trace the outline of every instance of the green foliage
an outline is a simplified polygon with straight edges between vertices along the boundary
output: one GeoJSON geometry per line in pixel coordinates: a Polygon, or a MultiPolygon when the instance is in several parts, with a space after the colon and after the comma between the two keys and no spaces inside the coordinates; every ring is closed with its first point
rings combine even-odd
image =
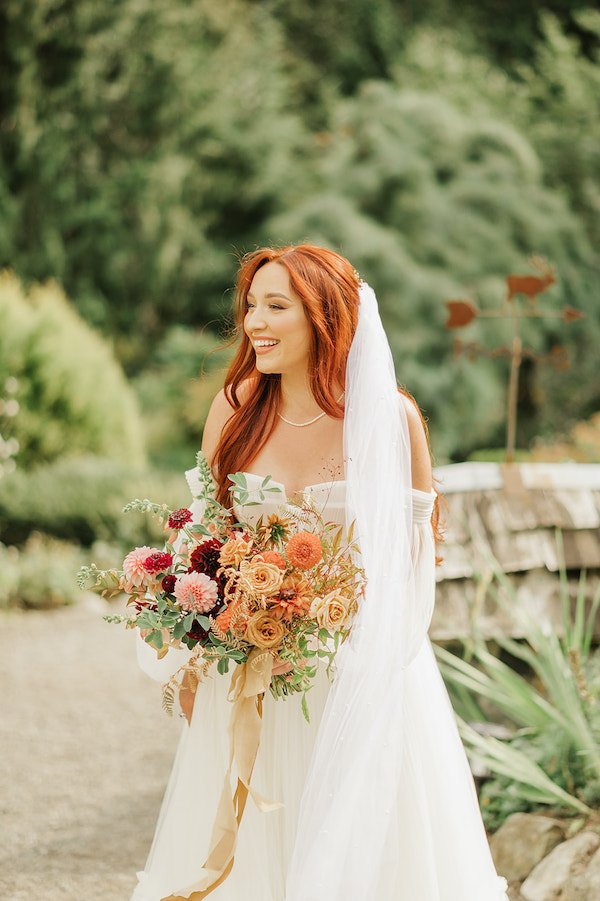
{"type": "Polygon", "coordinates": [[[422,0],[418,3],[399,3],[392,0],[330,0],[325,4],[316,0],[304,0],[302,4],[287,3],[283,0],[271,0],[272,8],[285,33],[287,50],[291,57],[302,101],[316,117],[330,84],[347,96],[355,93],[363,81],[375,78],[388,78],[398,60],[403,58],[415,33],[427,26],[436,31],[452,29],[468,42],[472,51],[485,56],[509,70],[531,59],[532,47],[537,46],[543,36],[541,18],[546,10],[552,12],[560,24],[578,37],[578,47],[588,47],[591,43],[579,23],[579,11],[591,5],[588,0],[518,0],[505,0],[500,7],[495,0],[462,0],[458,16],[457,5],[450,0],[422,0]]]}
{"type": "MultiPolygon", "coordinates": [[[[600,783],[600,651],[592,652],[592,639],[600,601],[600,585],[591,600],[587,600],[586,575],[583,571],[574,605],[571,601],[564,562],[561,566],[557,588],[563,615],[563,632],[560,638],[549,622],[539,620],[518,603],[514,586],[490,555],[480,576],[484,593],[488,593],[517,620],[525,641],[502,637],[495,638],[501,648],[526,668],[526,674],[521,674],[490,652],[486,642],[476,631],[467,643],[468,651],[463,659],[440,647],[435,648],[441,672],[449,686],[461,736],[469,752],[489,767],[494,777],[483,786],[481,800],[483,813],[489,828],[496,828],[508,814],[517,810],[534,810],[549,805],[589,814],[600,783]],[[491,703],[494,717],[500,714],[513,728],[514,734],[508,742],[477,732],[468,721],[475,717],[483,721],[491,703]]],[[[559,558],[563,560],[561,532],[557,530],[559,558]]]]}
{"type": "Polygon", "coordinates": [[[19,444],[19,465],[25,466],[84,453],[93,453],[138,464],[144,460],[138,411],[134,396],[108,343],[86,325],[74,311],[57,285],[52,283],[34,287],[26,294],[19,280],[6,270],[0,276],[0,383],[4,385],[9,377],[17,380],[15,397],[20,407],[12,427],[12,436],[19,444]]]}
{"type": "Polygon", "coordinates": [[[48,609],[75,603],[80,597],[80,593],[74,583],[74,575],[82,561],[81,551],[74,545],[49,538],[38,533],[33,533],[22,548],[0,544],[0,608],[21,607],[32,609],[48,609]]]}
{"type": "Polygon", "coordinates": [[[123,516],[123,506],[134,497],[159,497],[173,509],[189,504],[189,490],[181,474],[156,471],[140,471],[111,460],[95,458],[84,458],[71,461],[63,460],[25,472],[20,469],[0,480],[0,540],[8,544],[20,544],[36,529],[58,538],[89,545],[98,540],[119,544],[124,548],[165,541],[160,522],[151,516],[135,513],[123,516]]]}
{"type": "MultiPolygon", "coordinates": [[[[560,320],[538,320],[535,326],[537,349],[547,353],[555,342],[565,345],[571,365],[568,371],[558,371],[546,364],[535,366],[522,373],[521,407],[532,412],[520,420],[521,444],[525,445],[535,434],[548,436],[573,426],[576,420],[590,416],[600,405],[600,375],[597,364],[597,348],[600,341],[600,319],[597,306],[598,276],[600,154],[596,151],[600,143],[600,13],[591,9],[576,16],[580,31],[591,38],[590,55],[582,53],[579,41],[566,35],[557,18],[546,13],[539,19],[544,39],[535,44],[527,60],[518,66],[518,77],[511,77],[491,63],[469,37],[450,30],[427,28],[419,29],[394,70],[395,81],[404,88],[433,92],[459,108],[470,121],[509,122],[535,153],[541,187],[558,204],[568,203],[569,234],[559,228],[553,239],[551,218],[545,228],[539,219],[553,214],[532,195],[521,233],[520,249],[536,249],[558,264],[559,285],[539,300],[544,307],[556,308],[563,302],[582,309],[587,318],[568,327],[560,320]],[[526,223],[537,221],[534,230],[526,223]]],[[[473,285],[465,279],[461,286],[468,291],[473,285]]],[[[502,215],[498,232],[504,229],[505,219],[502,215]]],[[[522,270],[524,259],[515,261],[522,270]]]]}
{"type": "Polygon", "coordinates": [[[544,353],[558,340],[565,344],[573,365],[567,373],[534,365],[523,375],[519,444],[566,428],[600,407],[600,376],[596,361],[600,324],[597,310],[600,156],[599,13],[576,0],[511,1],[503,6],[472,0],[461,5],[460,27],[450,0],[405,4],[360,0],[248,3],[243,0],[125,0],[118,4],[58,4],[53,0],[7,0],[2,9],[0,35],[0,265],[12,265],[24,279],[57,278],[87,318],[113,335],[119,356],[136,379],[152,458],[179,468],[198,444],[205,409],[220,385],[216,367],[198,382],[197,361],[212,340],[207,332],[187,338],[181,324],[214,326],[226,312],[238,253],[262,243],[310,238],[342,249],[378,289],[400,376],[430,416],[438,462],[463,458],[479,447],[503,443],[506,366],[500,361],[450,361],[451,336],[443,329],[443,298],[478,293],[484,305],[498,301],[508,269],[524,269],[529,252],[542,253],[557,265],[560,282],[547,296],[552,307],[564,302],[583,308],[588,318],[566,328],[558,319],[532,325],[526,336],[544,353]],[[154,345],[166,356],[155,362],[154,345]]]}
{"type": "MultiPolygon", "coordinates": [[[[593,302],[583,291],[577,268],[589,264],[591,253],[585,232],[561,196],[543,186],[541,161],[525,136],[508,123],[486,116],[473,117],[439,95],[371,81],[353,98],[337,105],[330,139],[315,159],[321,181],[319,190],[270,222],[264,238],[294,241],[306,238],[338,247],[355,262],[362,275],[375,286],[399,373],[434,422],[433,445],[442,457],[464,453],[502,435],[507,365],[502,361],[479,360],[476,366],[463,359],[452,361],[452,337],[445,329],[443,299],[476,294],[484,307],[503,301],[505,275],[524,265],[530,252],[542,253],[556,264],[562,282],[552,293],[590,310],[593,302]]],[[[542,321],[524,328],[524,337],[540,350],[555,328],[542,321]]],[[[489,334],[495,345],[509,338],[508,325],[498,326],[489,334]]]]}
{"type": "Polygon", "coordinates": [[[201,433],[211,402],[222,386],[225,366],[230,355],[221,348],[217,339],[209,330],[193,331],[180,326],[175,326],[168,330],[158,345],[150,363],[133,382],[142,410],[146,444],[151,459],[174,470],[188,468],[201,442],[201,433]]]}
{"type": "Polygon", "coordinates": [[[0,258],[26,277],[56,276],[91,321],[148,335],[181,318],[201,323],[211,320],[221,309],[220,296],[235,274],[235,249],[251,239],[257,224],[284,203],[289,170],[304,140],[300,121],[287,113],[287,83],[277,22],[259,6],[252,8],[240,0],[193,0],[184,4],[163,0],[129,0],[107,4],[81,0],[74,6],[49,0],[9,0],[5,5],[0,54],[10,72],[10,87],[2,91],[5,151],[0,166],[0,197],[7,195],[11,227],[0,226],[0,258]]]}

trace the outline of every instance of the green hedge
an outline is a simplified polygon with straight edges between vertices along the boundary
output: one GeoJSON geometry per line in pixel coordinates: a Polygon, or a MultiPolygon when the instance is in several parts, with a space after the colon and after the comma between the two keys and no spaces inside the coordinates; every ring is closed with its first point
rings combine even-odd
{"type": "Polygon", "coordinates": [[[23,544],[32,532],[39,531],[60,539],[73,541],[89,547],[96,539],[129,547],[162,539],[161,526],[151,517],[137,513],[123,514],[122,507],[134,497],[146,498],[175,507],[190,504],[191,497],[182,473],[134,470],[114,461],[95,458],[84,458],[71,461],[65,460],[36,468],[28,472],[18,470],[0,480],[0,540],[6,544],[23,544]]]}

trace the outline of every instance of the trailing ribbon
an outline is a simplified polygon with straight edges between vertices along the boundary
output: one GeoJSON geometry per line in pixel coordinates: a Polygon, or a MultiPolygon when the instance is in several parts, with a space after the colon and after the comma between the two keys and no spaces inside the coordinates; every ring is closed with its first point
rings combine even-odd
{"type": "Polygon", "coordinates": [[[262,721],[262,702],[265,692],[269,687],[272,673],[273,657],[271,653],[255,648],[251,652],[246,663],[237,666],[233,674],[228,697],[233,704],[229,727],[230,751],[229,764],[211,836],[210,849],[199,878],[195,883],[160,901],[198,901],[205,898],[225,880],[233,867],[238,832],[249,793],[262,812],[268,812],[284,806],[279,802],[270,802],[249,786],[259,746],[262,721]],[[237,771],[237,787],[234,795],[231,789],[231,777],[234,763],[237,771]]]}

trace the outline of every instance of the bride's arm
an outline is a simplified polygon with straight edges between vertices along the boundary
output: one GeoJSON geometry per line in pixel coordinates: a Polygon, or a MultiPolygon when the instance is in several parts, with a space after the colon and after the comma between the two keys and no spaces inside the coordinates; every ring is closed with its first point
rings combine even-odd
{"type": "Polygon", "coordinates": [[[428,631],[434,610],[436,585],[435,574],[435,563],[436,557],[435,538],[431,518],[436,495],[433,485],[433,477],[431,457],[427,428],[419,411],[412,399],[400,394],[405,409],[409,431],[411,447],[412,509],[411,555],[416,603],[414,620],[412,626],[412,658],[419,648],[428,631]]]}
{"type": "Polygon", "coordinates": [[[413,519],[411,549],[416,595],[419,600],[421,627],[423,635],[428,630],[434,610],[436,585],[435,574],[435,560],[436,556],[435,541],[431,519],[435,495],[434,491],[429,492],[413,489],[412,494],[413,519]]]}
{"type": "Polygon", "coordinates": [[[431,492],[433,481],[432,466],[427,427],[422,416],[415,403],[408,397],[400,393],[400,397],[404,405],[409,432],[411,447],[411,463],[412,485],[414,489],[424,492],[431,492]]]}

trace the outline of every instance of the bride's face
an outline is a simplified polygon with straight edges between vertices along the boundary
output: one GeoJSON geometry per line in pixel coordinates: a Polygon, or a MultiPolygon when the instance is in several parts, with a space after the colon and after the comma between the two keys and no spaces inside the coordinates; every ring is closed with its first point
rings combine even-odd
{"type": "Polygon", "coordinates": [[[311,336],[311,327],[302,302],[290,287],[289,274],[284,266],[276,262],[270,262],[261,267],[254,276],[247,297],[244,329],[254,347],[256,367],[261,372],[283,374],[305,370],[308,364],[311,336]],[[260,346],[259,339],[274,339],[277,343],[272,346],[260,346]]]}

